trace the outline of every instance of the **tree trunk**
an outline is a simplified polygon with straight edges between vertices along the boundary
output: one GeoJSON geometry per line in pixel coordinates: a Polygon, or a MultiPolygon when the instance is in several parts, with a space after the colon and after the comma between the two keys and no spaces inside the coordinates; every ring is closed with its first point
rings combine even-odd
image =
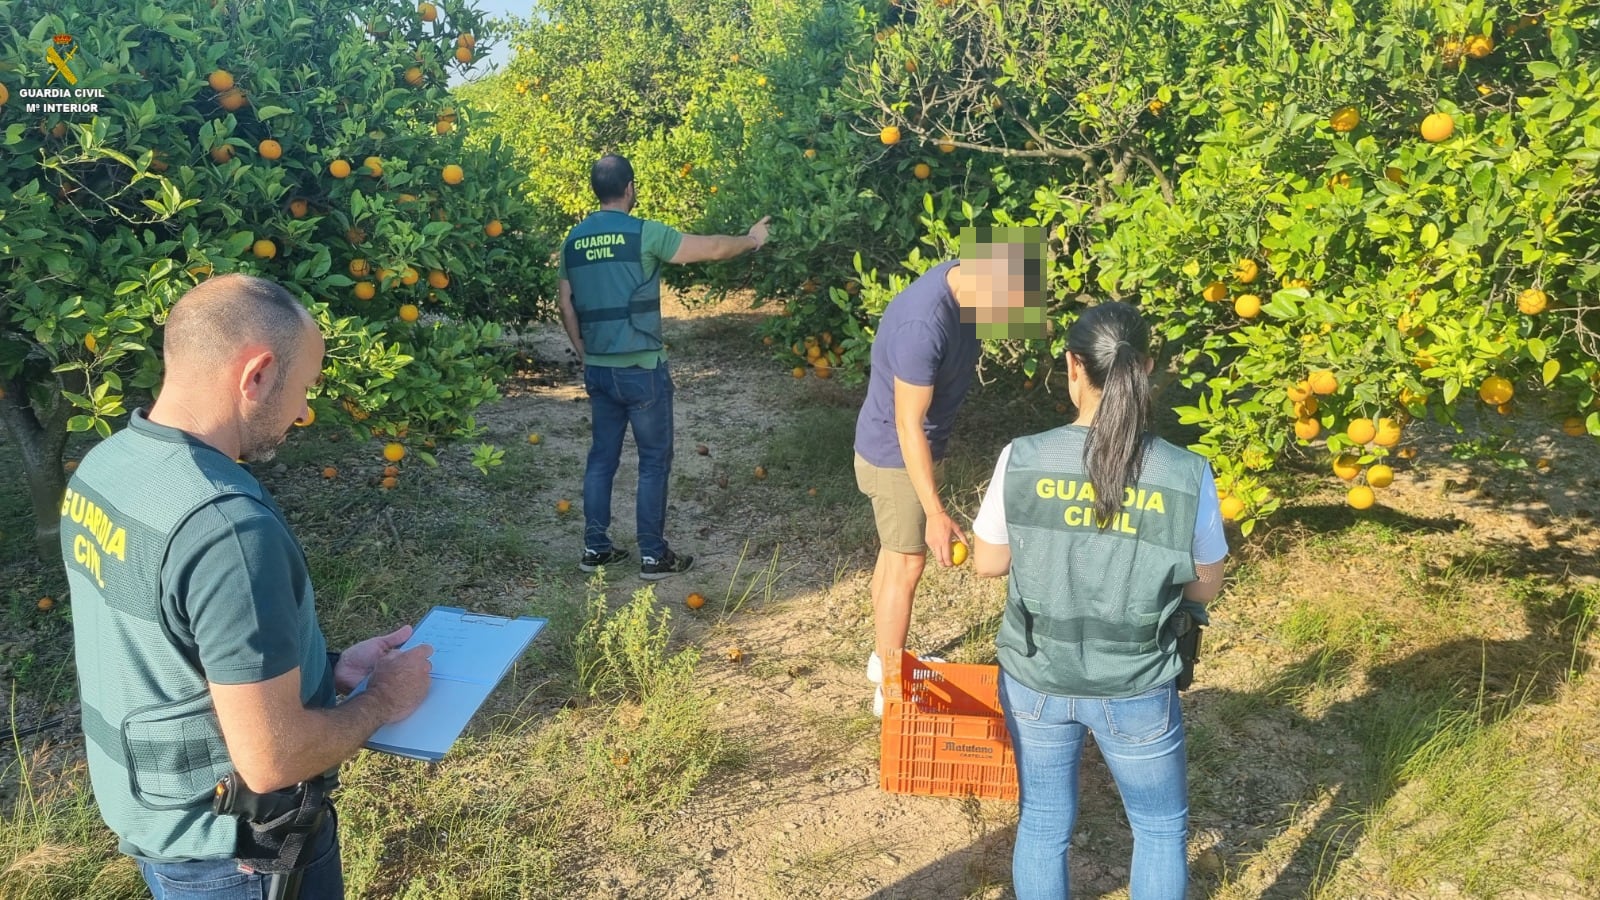
{"type": "Polygon", "coordinates": [[[20,383],[0,383],[4,390],[0,397],[0,428],[16,445],[21,456],[23,473],[27,480],[34,516],[36,544],[41,559],[46,561],[59,559],[59,513],[66,482],[62,459],[67,438],[66,423],[72,407],[56,386],[52,391],[53,399],[43,418],[26,397],[20,383]]]}

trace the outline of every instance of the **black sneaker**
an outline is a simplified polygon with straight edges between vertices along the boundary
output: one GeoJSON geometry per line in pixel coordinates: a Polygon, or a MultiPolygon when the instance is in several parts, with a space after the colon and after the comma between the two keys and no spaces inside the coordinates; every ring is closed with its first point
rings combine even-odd
{"type": "Polygon", "coordinates": [[[626,551],[616,548],[600,551],[592,550],[586,548],[579,565],[581,572],[592,573],[602,566],[609,566],[627,560],[629,555],[626,551]]]}
{"type": "Polygon", "coordinates": [[[686,572],[690,569],[693,563],[694,557],[689,555],[679,556],[669,549],[663,557],[641,556],[641,564],[640,577],[646,580],[660,580],[675,574],[686,572]]]}

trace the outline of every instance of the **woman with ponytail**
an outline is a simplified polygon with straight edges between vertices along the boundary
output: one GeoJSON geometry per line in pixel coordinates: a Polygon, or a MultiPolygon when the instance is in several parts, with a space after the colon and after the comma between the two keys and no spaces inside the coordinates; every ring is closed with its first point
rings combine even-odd
{"type": "Polygon", "coordinates": [[[1187,793],[1184,737],[1176,681],[1182,666],[1176,644],[1184,622],[1205,620],[1203,607],[1220,591],[1226,546],[1212,472],[1205,459],[1150,434],[1150,328],[1129,304],[1103,303],[1087,308],[1068,331],[1067,386],[1078,415],[1071,424],[1013,441],[1001,454],[975,523],[975,567],[981,576],[1009,575],[1008,598],[997,641],[1001,699],[1018,766],[1021,810],[1013,859],[1013,885],[1019,900],[1068,897],[1068,850],[1076,813],[1079,760],[1085,736],[1091,732],[1121,794],[1134,837],[1130,900],[1182,900],[1187,884],[1187,793]]]}

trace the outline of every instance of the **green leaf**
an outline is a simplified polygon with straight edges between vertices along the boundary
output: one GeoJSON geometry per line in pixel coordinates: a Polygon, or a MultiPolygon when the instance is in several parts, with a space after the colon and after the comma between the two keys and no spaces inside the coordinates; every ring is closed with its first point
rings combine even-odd
{"type": "Polygon", "coordinates": [[[88,431],[94,428],[95,418],[87,415],[75,415],[68,420],[67,429],[70,432],[83,432],[88,431]]]}
{"type": "Polygon", "coordinates": [[[1541,374],[1544,385],[1549,386],[1561,372],[1561,365],[1559,361],[1551,358],[1544,363],[1541,374]]]}

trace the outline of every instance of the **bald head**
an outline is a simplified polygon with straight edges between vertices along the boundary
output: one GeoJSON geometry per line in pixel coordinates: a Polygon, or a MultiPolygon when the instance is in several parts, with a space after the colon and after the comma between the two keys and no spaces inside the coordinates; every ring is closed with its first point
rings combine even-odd
{"type": "Polygon", "coordinates": [[[206,280],[181,297],[171,310],[164,329],[163,352],[167,380],[203,379],[225,373],[238,354],[250,348],[269,349],[279,361],[278,378],[293,364],[309,329],[316,326],[305,308],[282,286],[261,278],[239,274],[227,274],[206,280]]]}

